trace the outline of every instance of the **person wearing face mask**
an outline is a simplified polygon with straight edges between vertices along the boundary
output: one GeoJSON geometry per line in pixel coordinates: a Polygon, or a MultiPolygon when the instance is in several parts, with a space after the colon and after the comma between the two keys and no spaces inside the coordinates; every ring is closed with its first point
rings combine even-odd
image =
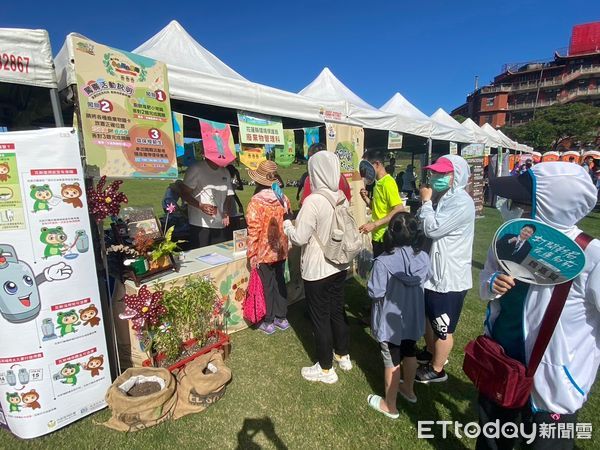
{"type": "MultiPolygon", "coordinates": [[[[587,400],[600,363],[600,241],[592,239],[585,248],[586,263],[583,270],[573,281],[558,321],[535,374],[529,402],[523,408],[507,409],[480,395],[478,403],[480,425],[498,421],[502,424],[509,422],[532,429],[534,425],[539,429],[542,425],[560,429],[568,424],[572,427],[577,423],[577,412],[587,400]]],[[[582,233],[576,224],[592,211],[596,203],[596,191],[585,168],[566,162],[548,162],[537,164],[529,171],[517,177],[500,177],[493,182],[493,189],[501,196],[510,200],[500,209],[504,219],[527,218],[538,220],[575,240],[582,233]]],[[[480,274],[480,297],[488,303],[484,327],[485,333],[503,347],[505,354],[527,366],[540,330],[542,320],[552,297],[555,287],[521,282],[502,272],[491,247],[484,268],[480,274]]],[[[531,446],[535,449],[572,449],[574,444],[573,435],[558,433],[543,439],[539,433],[531,446]]],[[[480,434],[476,449],[514,448],[518,443],[516,438],[489,438],[480,434]]]]}
{"type": "Polygon", "coordinates": [[[417,359],[422,365],[417,372],[416,381],[423,383],[442,382],[448,380],[444,367],[453,346],[453,335],[461,313],[464,300],[467,292],[472,286],[471,264],[474,233],[475,209],[473,200],[465,190],[470,176],[470,169],[464,158],[456,155],[447,155],[439,158],[433,165],[425,167],[431,174],[431,187],[422,187],[420,193],[423,204],[418,214],[423,226],[424,235],[432,240],[430,256],[432,266],[430,279],[425,283],[426,349],[417,355],[417,359]],[[437,203],[435,210],[432,200],[437,203]]]}

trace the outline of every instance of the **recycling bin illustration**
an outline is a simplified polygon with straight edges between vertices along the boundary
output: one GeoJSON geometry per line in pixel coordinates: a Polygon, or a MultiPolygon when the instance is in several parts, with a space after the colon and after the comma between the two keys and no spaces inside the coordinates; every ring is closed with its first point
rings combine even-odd
{"type": "Polygon", "coordinates": [[[22,385],[26,385],[30,380],[30,378],[28,370],[24,368],[20,368],[18,372],[18,377],[19,381],[22,385]]]}
{"type": "Polygon", "coordinates": [[[76,233],[76,247],[78,252],[81,253],[86,253],[89,249],[89,238],[85,230],[77,230],[76,233]]]}
{"type": "Polygon", "coordinates": [[[6,380],[9,386],[15,386],[17,382],[17,378],[13,370],[10,369],[6,371],[6,380]]]}

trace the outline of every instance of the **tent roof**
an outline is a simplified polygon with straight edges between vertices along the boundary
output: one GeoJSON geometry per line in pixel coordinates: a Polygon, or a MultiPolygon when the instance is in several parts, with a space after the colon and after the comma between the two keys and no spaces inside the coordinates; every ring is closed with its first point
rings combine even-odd
{"type": "Polygon", "coordinates": [[[500,130],[496,129],[497,133],[503,138],[504,142],[508,144],[506,147],[510,149],[512,149],[516,150],[518,146],[518,143],[507,136],[500,130]]]}
{"type": "Polygon", "coordinates": [[[491,147],[497,147],[498,143],[489,134],[484,131],[474,122],[468,117],[461,125],[465,128],[472,131],[479,142],[487,145],[491,147]]]}
{"type": "Polygon", "coordinates": [[[345,101],[355,106],[366,109],[375,110],[377,109],[363,100],[346,86],[331,72],[329,68],[325,67],[316,78],[299,92],[300,95],[320,100],[341,101],[345,101]]]}
{"type": "Polygon", "coordinates": [[[434,120],[442,124],[453,127],[459,127],[462,125],[451,116],[442,108],[438,108],[430,117],[434,120]]]}
{"type": "Polygon", "coordinates": [[[467,142],[471,143],[477,141],[476,135],[470,130],[466,129],[457,121],[441,108],[439,108],[429,117],[437,124],[437,130],[442,131],[445,127],[447,135],[451,136],[453,141],[463,142],[467,142]]]}
{"type": "Polygon", "coordinates": [[[155,35],[135,49],[131,52],[138,54],[176,66],[198,72],[203,73],[240,80],[246,80],[244,78],[197,42],[176,20],[173,20],[155,35]]]}
{"type": "Polygon", "coordinates": [[[481,126],[482,131],[483,131],[492,137],[496,144],[495,147],[509,148],[512,143],[512,141],[506,139],[492,126],[488,123],[486,123],[481,126]]]}
{"type": "Polygon", "coordinates": [[[397,91],[385,104],[380,107],[380,110],[387,112],[390,112],[402,115],[419,119],[430,119],[427,115],[422,112],[397,91]]]}
{"type": "Polygon", "coordinates": [[[18,70],[19,64],[16,71],[8,70],[0,70],[0,82],[4,82],[49,88],[57,88],[56,78],[55,74],[51,47],[47,31],[43,30],[0,28],[0,47],[3,53],[16,55],[20,57],[26,57],[29,61],[23,60],[23,71],[18,70]]]}

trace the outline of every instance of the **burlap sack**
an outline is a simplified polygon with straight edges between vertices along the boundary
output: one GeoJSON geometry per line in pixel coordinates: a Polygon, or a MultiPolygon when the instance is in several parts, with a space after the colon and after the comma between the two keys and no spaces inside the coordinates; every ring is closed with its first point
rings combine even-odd
{"type": "Polygon", "coordinates": [[[173,417],[177,400],[177,395],[176,391],[177,383],[174,377],[166,368],[129,368],[115,380],[107,392],[106,401],[112,412],[112,417],[103,425],[121,431],[138,431],[158,424],[173,417]],[[140,375],[148,377],[154,376],[164,380],[164,388],[158,392],[146,396],[134,397],[129,396],[119,387],[132,378],[140,375]]]}
{"type": "Polygon", "coordinates": [[[177,393],[178,400],[174,415],[175,419],[179,418],[188,414],[195,413],[202,411],[220,399],[224,395],[226,388],[226,384],[231,380],[231,370],[224,364],[221,352],[214,350],[197,358],[189,363],[182,369],[178,372],[177,377],[178,386],[177,393]]]}

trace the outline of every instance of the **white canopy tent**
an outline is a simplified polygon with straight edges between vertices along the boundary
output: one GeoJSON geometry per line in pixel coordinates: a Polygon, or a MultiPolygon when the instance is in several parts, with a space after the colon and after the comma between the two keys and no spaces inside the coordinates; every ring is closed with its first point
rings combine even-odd
{"type": "Polygon", "coordinates": [[[452,117],[444,110],[442,108],[438,108],[430,117],[434,122],[440,124],[449,129],[452,130],[453,135],[451,135],[453,141],[472,143],[476,142],[477,138],[474,133],[470,130],[466,130],[461,124],[452,117]]]}
{"type": "Polygon", "coordinates": [[[468,130],[472,131],[476,138],[478,143],[482,143],[490,147],[498,147],[499,143],[494,139],[490,135],[484,131],[473,121],[468,117],[461,125],[468,130]]]}
{"type": "Polygon", "coordinates": [[[510,149],[517,150],[519,143],[511,139],[507,136],[500,130],[496,129],[497,132],[503,139],[508,145],[506,147],[510,149]]]}
{"type": "Polygon", "coordinates": [[[384,105],[380,107],[380,110],[388,112],[393,112],[417,119],[425,120],[429,120],[429,117],[421,111],[406,99],[403,95],[398,92],[396,92],[384,105]]]}
{"type": "MultiPolygon", "coordinates": [[[[205,49],[188,34],[178,22],[172,21],[161,31],[132,52],[167,63],[170,97],[174,99],[192,103],[210,105],[237,110],[251,111],[276,116],[293,118],[313,122],[323,122],[323,110],[340,111],[344,108],[344,102],[318,102],[303,96],[248,81],[205,49]]],[[[59,87],[61,89],[76,83],[73,63],[74,53],[70,33],[55,61],[59,87]]]]}
{"type": "Polygon", "coordinates": [[[494,139],[497,144],[497,147],[510,148],[511,143],[503,136],[492,126],[488,123],[484,123],[480,128],[494,139]]]}
{"type": "Polygon", "coordinates": [[[462,142],[465,143],[474,141],[474,136],[463,128],[454,124],[449,125],[432,117],[429,117],[423,113],[398,92],[396,92],[380,109],[387,112],[392,112],[398,115],[400,119],[406,121],[410,119],[412,123],[420,125],[415,130],[422,136],[437,140],[446,141],[462,142]]]}
{"type": "Polygon", "coordinates": [[[347,87],[331,72],[329,68],[325,67],[315,79],[299,92],[299,95],[317,102],[333,102],[343,104],[344,111],[348,122],[364,127],[382,130],[391,130],[417,134],[402,127],[398,122],[396,115],[392,113],[381,111],[366,102],[358,96],[347,87]]]}
{"type": "Polygon", "coordinates": [[[169,77],[171,82],[185,76],[186,69],[191,71],[244,81],[249,81],[242,76],[198,43],[176,20],[172,20],[169,24],[152,37],[135,49],[132,52],[170,64],[169,77]]]}
{"type": "Polygon", "coordinates": [[[424,114],[407,100],[400,93],[396,92],[385,104],[380,107],[381,111],[392,113],[398,116],[398,121],[404,126],[399,131],[424,137],[430,138],[433,126],[431,119],[424,114]]]}
{"type": "Polygon", "coordinates": [[[10,59],[2,61],[5,66],[4,70],[0,70],[0,83],[7,83],[37,87],[49,89],[50,100],[56,126],[62,126],[63,122],[58,100],[57,89],[57,84],[48,32],[43,30],[0,28],[0,48],[5,56],[14,57],[14,61],[10,59]]]}
{"type": "MultiPolygon", "coordinates": [[[[7,28],[0,28],[0,47],[3,53],[15,56],[14,70],[0,70],[0,82],[5,82],[35,86],[56,90],[57,86],[49,37],[46,30],[13,29],[7,28]]],[[[10,67],[10,62],[5,64],[10,67]]]]}

